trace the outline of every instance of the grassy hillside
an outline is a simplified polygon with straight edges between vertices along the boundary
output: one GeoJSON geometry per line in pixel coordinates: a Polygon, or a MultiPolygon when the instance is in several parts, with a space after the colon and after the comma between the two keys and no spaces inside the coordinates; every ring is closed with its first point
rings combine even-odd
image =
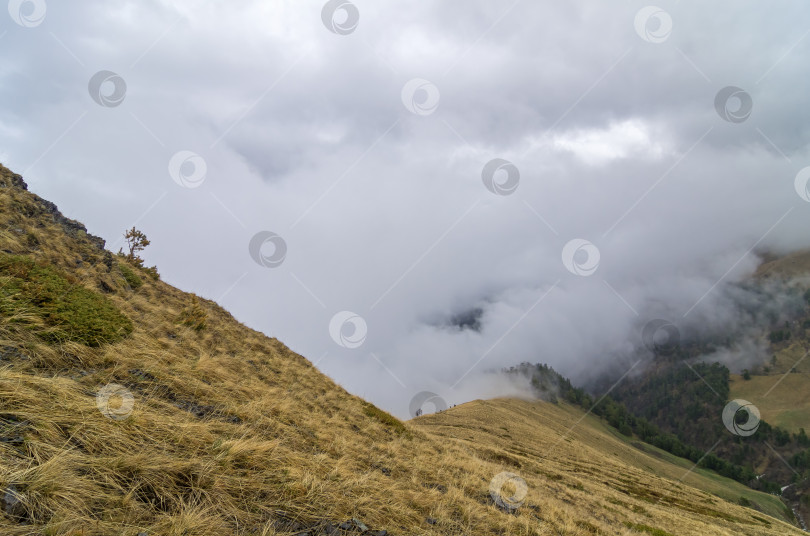
{"type": "Polygon", "coordinates": [[[784,255],[776,256],[766,256],[754,275],[757,278],[763,278],[778,277],[783,278],[800,277],[804,278],[810,276],[810,250],[801,250],[784,255]]]}
{"type": "Polygon", "coordinates": [[[236,535],[317,534],[419,535],[674,534],[780,535],[801,533],[782,521],[774,499],[700,472],[686,474],[684,462],[635,449],[588,417],[567,433],[585,415],[578,409],[550,404],[509,401],[476,402],[405,424],[341,388],[277,340],[247,328],[214,303],[177,290],[145,270],[103,250],[103,242],[23,187],[21,178],[0,167],[0,535],[236,535]],[[505,471],[517,472],[528,485],[524,503],[514,511],[500,506],[489,490],[494,477],[505,471]],[[734,504],[743,495],[767,514],[734,504]],[[701,486],[729,501],[689,486],[701,486]]]}
{"type": "Polygon", "coordinates": [[[750,380],[745,380],[739,375],[731,375],[731,397],[744,399],[755,403],[759,410],[763,419],[772,424],[796,433],[801,428],[810,431],[810,373],[792,373],[785,376],[781,374],[759,375],[752,375],[750,380]]]}
{"type": "MultiPolygon", "coordinates": [[[[750,380],[746,380],[740,375],[731,375],[730,398],[741,398],[753,402],[759,409],[763,419],[772,424],[793,432],[803,428],[810,433],[810,346],[810,295],[805,294],[805,299],[808,303],[808,311],[784,325],[775,326],[770,333],[770,343],[771,359],[750,370],[750,380]],[[781,340],[788,331],[791,336],[781,340]],[[779,335],[778,340],[774,341],[774,335],[779,335]]],[[[803,281],[810,280],[810,251],[801,251],[781,257],[770,259],[763,263],[755,273],[758,279],[791,278],[803,281]]]]}
{"type": "Polygon", "coordinates": [[[776,517],[786,516],[785,507],[778,498],[754,491],[738,483],[703,470],[691,470],[694,465],[647,445],[640,444],[638,448],[599,420],[565,404],[500,399],[464,404],[440,414],[422,417],[412,421],[415,426],[461,446],[471,455],[500,462],[505,469],[514,472],[530,482],[524,506],[542,520],[549,511],[558,510],[560,501],[589,521],[583,523],[574,519],[572,525],[555,527],[564,535],[579,529],[595,535],[605,531],[604,523],[635,527],[637,532],[653,534],[754,534],[760,531],[783,531],[788,534],[800,532],[751,508],[741,509],[731,504],[744,498],[754,506],[776,517]]]}

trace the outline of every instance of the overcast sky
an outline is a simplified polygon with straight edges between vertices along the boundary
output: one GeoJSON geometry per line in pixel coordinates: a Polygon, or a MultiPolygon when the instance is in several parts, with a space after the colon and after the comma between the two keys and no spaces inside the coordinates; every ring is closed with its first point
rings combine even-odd
{"type": "Polygon", "coordinates": [[[12,0],[0,27],[0,160],[25,178],[31,189],[119,249],[123,230],[136,224],[153,242],[143,256],[170,284],[218,301],[243,322],[285,342],[350,391],[407,418],[411,399],[421,391],[433,391],[450,404],[506,392],[480,372],[525,361],[544,361],[576,379],[626,366],[611,358],[641,344],[641,327],[661,315],[676,325],[715,322],[731,314],[723,305],[724,286],[753,272],[759,251],[810,247],[810,205],[804,168],[809,165],[810,9],[805,2],[662,2],[653,8],[644,2],[404,1],[77,1],[12,0]]]}

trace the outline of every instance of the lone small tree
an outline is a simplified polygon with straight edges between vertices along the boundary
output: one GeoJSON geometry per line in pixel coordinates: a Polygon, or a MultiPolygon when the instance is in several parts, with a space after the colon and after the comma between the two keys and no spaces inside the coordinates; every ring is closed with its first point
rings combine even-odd
{"type": "Polygon", "coordinates": [[[119,249],[118,255],[127,260],[150,275],[153,279],[158,280],[160,277],[156,266],[148,267],[144,267],[144,260],[138,256],[138,253],[146,248],[151,243],[144,233],[133,226],[133,227],[125,232],[124,237],[127,243],[128,253],[124,253],[123,248],[119,249]]]}
{"type": "MultiPolygon", "coordinates": [[[[136,254],[145,249],[150,243],[150,242],[144,233],[133,226],[131,229],[126,231],[124,236],[126,240],[129,251],[126,255],[126,258],[141,267],[144,261],[136,254]]],[[[124,255],[122,248],[118,253],[124,255]]]]}

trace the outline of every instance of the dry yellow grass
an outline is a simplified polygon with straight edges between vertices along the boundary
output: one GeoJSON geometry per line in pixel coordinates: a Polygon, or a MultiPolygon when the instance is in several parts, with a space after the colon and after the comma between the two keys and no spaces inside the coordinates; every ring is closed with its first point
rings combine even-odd
{"type": "Polygon", "coordinates": [[[701,535],[781,535],[801,533],[784,522],[652,473],[667,462],[636,450],[614,437],[589,416],[567,434],[583,413],[570,407],[510,400],[471,403],[402,424],[342,389],[281,343],[241,325],[215,303],[190,296],[134,268],[143,284],[135,290],[120,268],[123,259],[110,259],[79,230],[66,228],[29,193],[11,186],[11,172],[0,170],[0,252],[26,255],[59,268],[89,290],[102,291],[135,325],[132,334],[118,342],[94,348],[70,341],[48,344],[30,327],[35,319],[0,317],[0,349],[6,357],[0,364],[0,488],[6,511],[0,514],[1,535],[200,535],[297,534],[280,527],[292,519],[304,526],[357,519],[374,529],[397,535],[521,535],[652,534],[701,535]],[[528,487],[524,503],[512,513],[497,509],[488,490],[493,477],[505,470],[521,475],[528,487]],[[124,386],[119,390],[99,407],[97,394],[110,384],[124,386]],[[205,317],[204,328],[185,319],[205,317]]]}
{"type": "Polygon", "coordinates": [[[774,498],[751,490],[737,483],[702,470],[693,470],[693,464],[683,460],[681,464],[672,464],[673,457],[649,446],[644,451],[635,448],[592,416],[585,417],[579,409],[564,405],[507,399],[466,403],[441,414],[419,418],[412,422],[417,427],[465,448],[470,455],[492,462],[524,479],[529,487],[523,507],[550,529],[549,534],[615,534],[615,526],[627,523],[659,530],[661,534],[801,534],[798,530],[750,509],[741,508],[724,499],[745,496],[765,510],[781,509],[781,502],[774,498]]]}
{"type": "Polygon", "coordinates": [[[778,277],[787,279],[797,277],[806,279],[809,272],[810,274],[810,250],[801,250],[781,256],[769,256],[763,259],[763,263],[758,267],[754,275],[755,277],[762,278],[778,277]]]}

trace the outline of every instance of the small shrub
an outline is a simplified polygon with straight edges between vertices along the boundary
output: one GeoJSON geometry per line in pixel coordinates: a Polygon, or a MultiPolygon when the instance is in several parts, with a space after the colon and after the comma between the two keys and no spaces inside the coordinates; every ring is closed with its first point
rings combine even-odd
{"type": "Polygon", "coordinates": [[[50,266],[36,262],[26,257],[1,254],[0,259],[0,277],[3,281],[0,287],[0,315],[28,326],[41,337],[50,342],[73,341],[90,346],[98,346],[104,343],[115,342],[129,335],[133,329],[131,321],[106,297],[79,284],[50,266]]]}
{"type": "Polygon", "coordinates": [[[30,232],[26,234],[26,244],[31,248],[37,248],[40,244],[40,242],[38,238],[34,233],[30,232]]]}
{"type": "Polygon", "coordinates": [[[141,278],[128,266],[122,263],[119,263],[119,269],[122,275],[129,286],[132,290],[136,290],[142,286],[143,282],[141,278]]]}
{"type": "Polygon", "coordinates": [[[159,280],[160,276],[159,274],[156,266],[151,266],[153,267],[144,267],[143,270],[148,275],[154,280],[159,280]]]}

